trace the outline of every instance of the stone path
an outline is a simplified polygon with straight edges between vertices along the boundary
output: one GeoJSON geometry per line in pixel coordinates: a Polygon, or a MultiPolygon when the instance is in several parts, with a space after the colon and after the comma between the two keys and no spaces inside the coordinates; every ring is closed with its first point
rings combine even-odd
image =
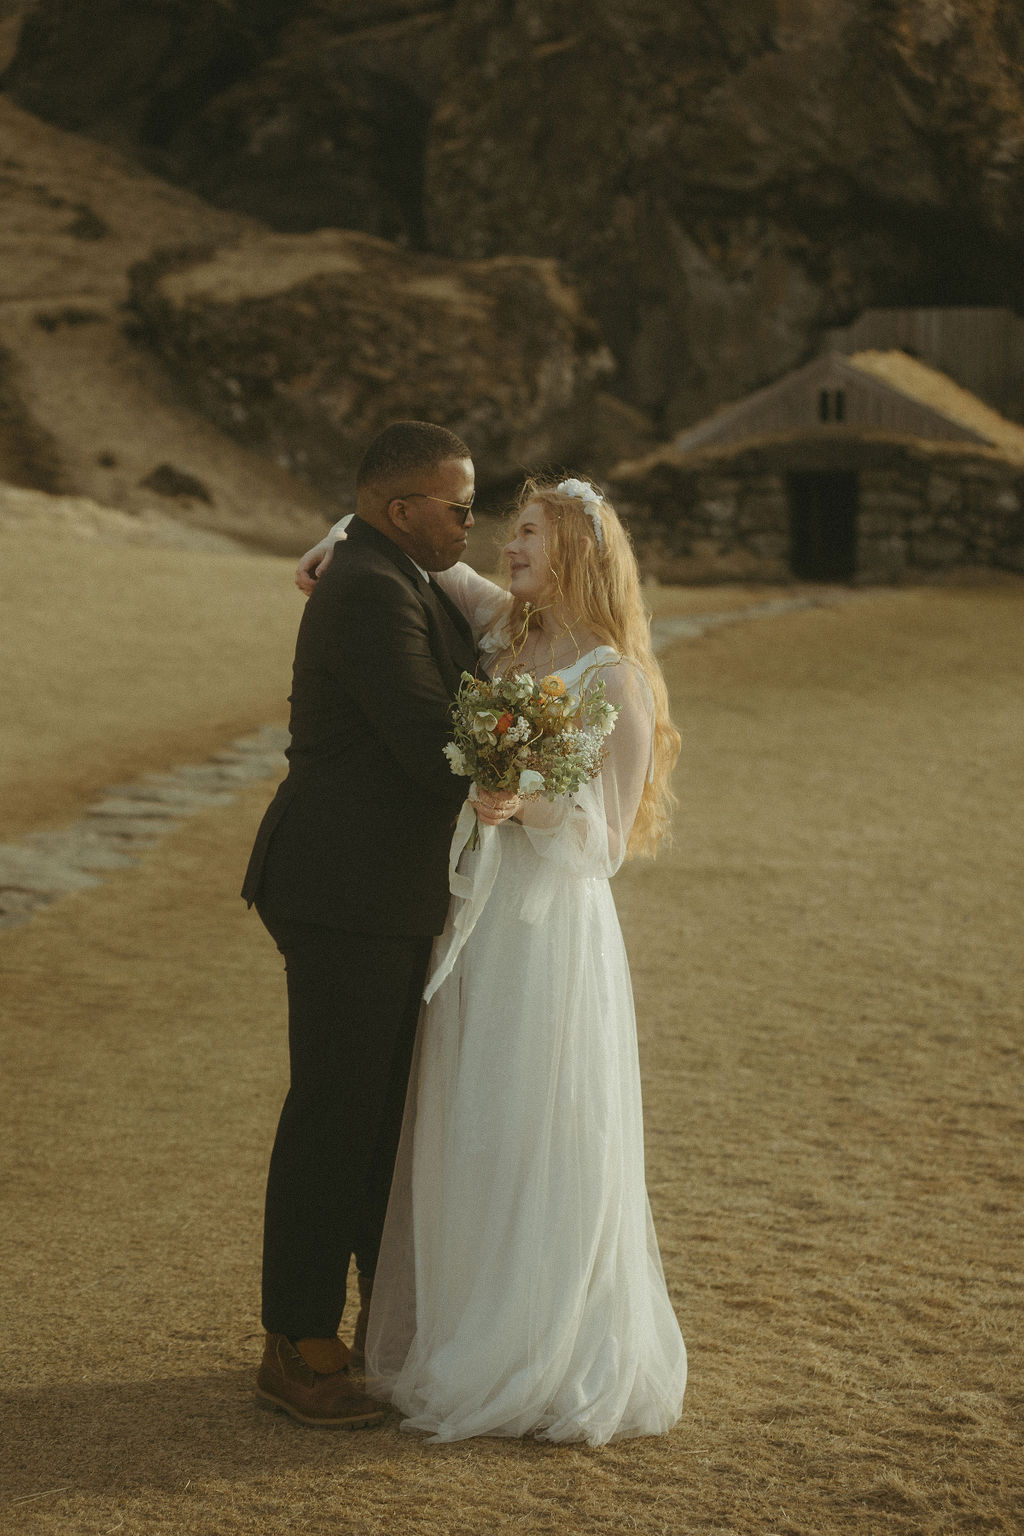
{"type": "MultiPolygon", "coordinates": [[[[107,871],[139,864],[141,854],[188,817],[209,807],[227,804],[248,784],[284,775],[288,730],[268,725],[249,737],[239,738],[201,764],[180,766],[114,787],[67,827],[29,834],[14,844],[0,844],[0,930],[28,921],[35,911],[69,894],[98,885],[107,871]]],[[[654,647],[659,653],[678,640],[698,638],[710,629],[753,619],[772,618],[803,609],[837,604],[873,595],[870,591],[826,588],[730,610],[656,619],[651,623],[654,647]]]]}
{"type": "Polygon", "coordinates": [[[820,607],[828,607],[878,596],[881,589],[870,588],[856,589],[824,587],[789,597],[772,599],[739,608],[680,616],[666,616],[652,620],[652,641],[655,652],[660,653],[676,640],[697,638],[712,629],[753,619],[774,618],[797,611],[820,607]]]}
{"type": "Polygon", "coordinates": [[[209,807],[227,804],[248,784],[282,775],[285,764],[283,753],[288,741],[287,728],[268,726],[253,735],[236,740],[202,764],[180,766],[111,788],[106,797],[87,807],[83,816],[60,829],[31,833],[16,843],[0,845],[0,928],[9,928],[28,920],[36,910],[67,894],[97,885],[106,871],[139,864],[141,854],[186,818],[209,807]]]}

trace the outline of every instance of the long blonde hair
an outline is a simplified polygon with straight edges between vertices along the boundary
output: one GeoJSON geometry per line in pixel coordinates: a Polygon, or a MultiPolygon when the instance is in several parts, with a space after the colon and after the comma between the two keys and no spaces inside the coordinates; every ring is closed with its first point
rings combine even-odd
{"type": "MultiPolygon", "coordinates": [[[[517,520],[528,505],[539,504],[547,515],[545,547],[559,602],[570,623],[585,625],[596,637],[640,668],[651,689],[654,719],[653,772],[646,783],[628,844],[627,854],[653,856],[668,833],[675,799],[670,787],[671,772],[680,749],[680,737],[671,721],[665,681],[650,642],[650,616],[642,600],[640,573],[629,536],[612,506],[594,486],[601,503],[593,509],[600,522],[600,546],[595,525],[582,498],[557,491],[557,482],[529,478],[521,490],[513,516],[517,520]]],[[[540,623],[542,611],[514,598],[509,621],[509,637],[520,636],[540,623]]]]}

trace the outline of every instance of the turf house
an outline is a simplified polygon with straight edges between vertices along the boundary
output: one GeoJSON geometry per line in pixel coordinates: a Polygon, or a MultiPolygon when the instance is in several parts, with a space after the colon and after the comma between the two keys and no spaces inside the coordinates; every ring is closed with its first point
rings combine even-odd
{"type": "Polygon", "coordinates": [[[1024,430],[938,371],[900,351],[864,351],[848,357],[831,351],[682,432],[672,443],[639,461],[619,466],[613,477],[621,505],[632,514],[634,531],[647,568],[664,580],[796,580],[869,584],[923,579],[974,566],[1024,571],[1024,430]]]}

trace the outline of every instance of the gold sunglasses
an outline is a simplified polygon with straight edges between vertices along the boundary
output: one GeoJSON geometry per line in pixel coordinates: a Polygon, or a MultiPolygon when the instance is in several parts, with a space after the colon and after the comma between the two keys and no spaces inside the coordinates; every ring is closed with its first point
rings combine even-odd
{"type": "Polygon", "coordinates": [[[462,512],[464,515],[461,519],[463,526],[473,509],[473,503],[465,504],[450,501],[425,493],[407,493],[394,499],[400,500],[415,499],[428,499],[439,503],[462,512]]]}

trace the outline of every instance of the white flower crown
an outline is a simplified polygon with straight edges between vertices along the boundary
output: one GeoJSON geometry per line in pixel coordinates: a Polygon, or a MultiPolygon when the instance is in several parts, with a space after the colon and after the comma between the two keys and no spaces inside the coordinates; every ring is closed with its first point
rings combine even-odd
{"type": "Polygon", "coordinates": [[[599,509],[603,499],[593,486],[576,478],[563,480],[556,488],[556,494],[562,494],[583,501],[585,514],[591,522],[594,529],[599,552],[603,552],[604,546],[602,521],[599,509]]]}

